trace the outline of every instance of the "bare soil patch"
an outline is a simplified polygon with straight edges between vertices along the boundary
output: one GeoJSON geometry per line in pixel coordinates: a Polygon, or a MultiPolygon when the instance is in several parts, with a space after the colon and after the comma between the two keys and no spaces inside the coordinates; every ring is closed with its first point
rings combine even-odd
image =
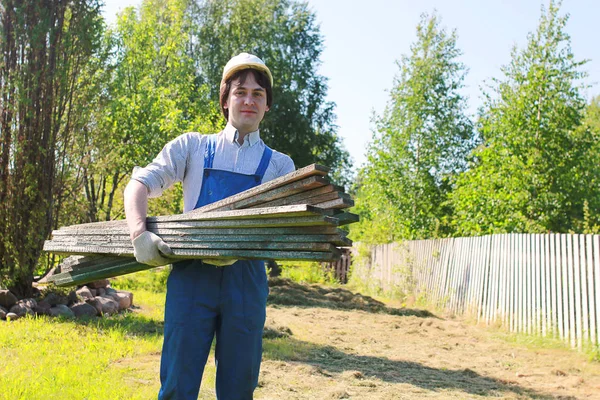
{"type": "Polygon", "coordinates": [[[260,399],[473,399],[486,398],[525,399],[600,399],[600,364],[588,361],[585,356],[566,349],[533,349],[509,343],[499,338],[492,329],[475,326],[459,319],[443,318],[426,310],[393,308],[371,298],[340,288],[333,289],[316,285],[301,285],[285,280],[274,280],[271,285],[261,378],[255,398],[260,399]]]}

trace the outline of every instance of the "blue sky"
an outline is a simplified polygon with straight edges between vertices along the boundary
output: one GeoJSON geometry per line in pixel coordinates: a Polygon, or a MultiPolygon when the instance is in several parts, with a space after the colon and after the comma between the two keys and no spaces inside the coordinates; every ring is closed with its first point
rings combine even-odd
{"type": "MultiPolygon", "coordinates": [[[[399,69],[396,63],[409,49],[415,38],[415,31],[422,13],[436,10],[447,30],[456,29],[458,37],[457,45],[464,52],[461,61],[470,69],[465,81],[464,94],[469,97],[469,112],[474,113],[481,104],[480,87],[492,77],[501,78],[500,67],[510,62],[510,52],[514,45],[521,47],[525,45],[528,33],[536,30],[542,4],[548,5],[548,1],[528,0],[374,0],[364,1],[340,0],[309,0],[309,7],[316,12],[325,46],[321,59],[320,73],[329,79],[328,100],[336,103],[338,131],[357,168],[365,161],[365,153],[372,134],[372,115],[383,113],[388,97],[388,92],[399,69]]],[[[600,94],[600,48],[596,38],[600,21],[600,2],[592,0],[564,0],[560,11],[571,15],[565,31],[571,36],[572,48],[576,58],[590,60],[584,68],[589,74],[587,82],[594,86],[584,94],[589,98],[600,94]]],[[[127,5],[137,5],[141,0],[105,0],[105,14],[109,22],[114,20],[115,13],[127,5]]]]}

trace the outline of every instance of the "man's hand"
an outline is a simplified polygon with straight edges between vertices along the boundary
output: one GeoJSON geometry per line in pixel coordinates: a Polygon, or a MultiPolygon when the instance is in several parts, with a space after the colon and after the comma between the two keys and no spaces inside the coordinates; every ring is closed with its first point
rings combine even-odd
{"type": "Polygon", "coordinates": [[[145,231],[131,241],[134,247],[134,255],[137,261],[141,263],[153,266],[161,266],[172,263],[173,261],[163,256],[173,255],[173,253],[170,247],[159,237],[155,234],[148,231],[145,231]]]}

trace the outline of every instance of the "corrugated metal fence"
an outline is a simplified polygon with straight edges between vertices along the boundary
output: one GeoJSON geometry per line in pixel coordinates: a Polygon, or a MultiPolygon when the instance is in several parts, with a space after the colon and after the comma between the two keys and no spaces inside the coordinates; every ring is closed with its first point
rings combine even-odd
{"type": "Polygon", "coordinates": [[[504,234],[478,237],[409,241],[399,244],[379,245],[371,248],[370,261],[353,267],[355,272],[378,282],[384,290],[400,289],[410,291],[435,305],[462,314],[470,313],[489,324],[500,323],[512,331],[556,336],[579,348],[590,343],[598,345],[600,341],[600,235],[558,234],[504,234]]]}

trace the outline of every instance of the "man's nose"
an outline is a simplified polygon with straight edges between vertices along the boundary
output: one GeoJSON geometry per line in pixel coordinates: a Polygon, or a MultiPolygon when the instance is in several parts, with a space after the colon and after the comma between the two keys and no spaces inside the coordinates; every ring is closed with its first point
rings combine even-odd
{"type": "Polygon", "coordinates": [[[252,95],[251,94],[244,96],[244,103],[250,105],[254,103],[254,99],[252,95]]]}

